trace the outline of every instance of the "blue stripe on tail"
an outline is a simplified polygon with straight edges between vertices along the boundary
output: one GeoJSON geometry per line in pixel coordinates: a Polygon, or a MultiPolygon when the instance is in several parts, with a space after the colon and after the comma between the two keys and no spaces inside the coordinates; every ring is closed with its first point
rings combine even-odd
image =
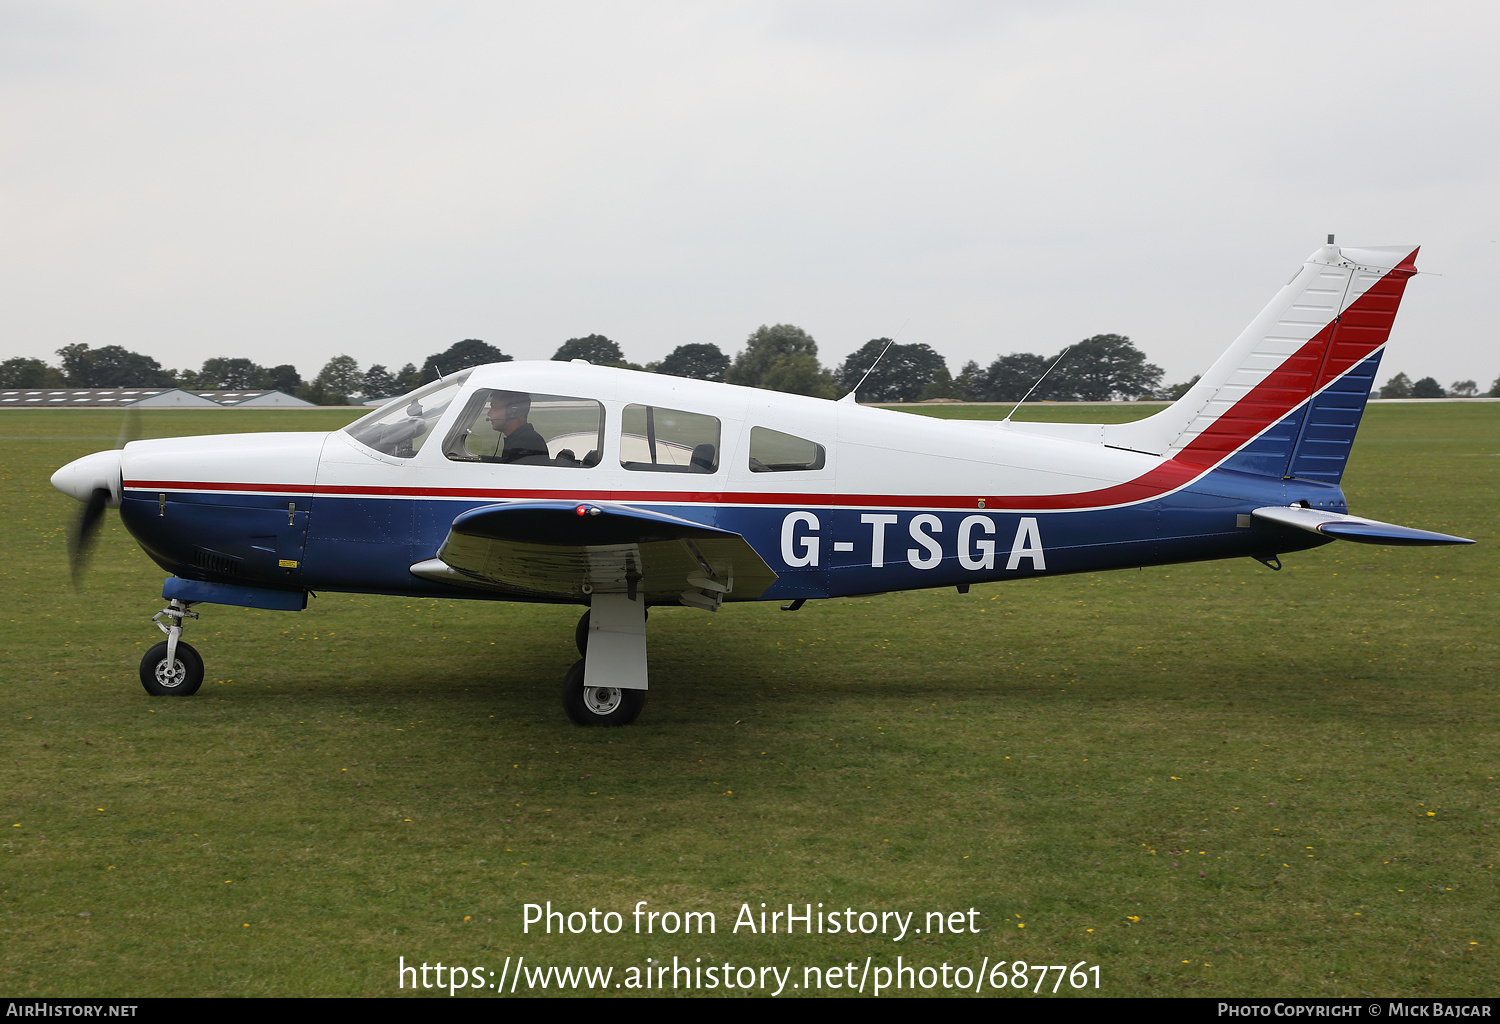
{"type": "Polygon", "coordinates": [[[1223,463],[1223,468],[1263,476],[1306,479],[1336,484],[1341,480],[1364,409],[1374,384],[1383,349],[1379,350],[1254,439],[1223,463]]]}

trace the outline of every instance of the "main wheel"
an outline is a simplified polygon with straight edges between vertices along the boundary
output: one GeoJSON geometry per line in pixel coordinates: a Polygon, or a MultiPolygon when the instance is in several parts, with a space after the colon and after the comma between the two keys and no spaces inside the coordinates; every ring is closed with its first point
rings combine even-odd
{"type": "Polygon", "coordinates": [[[585,611],[575,627],[575,644],[581,657],[586,655],[589,635],[590,611],[585,611]]]}
{"type": "Polygon", "coordinates": [[[568,716],[575,724],[613,726],[626,725],[636,720],[644,706],[645,691],[615,687],[588,687],[583,684],[585,662],[579,659],[565,675],[562,694],[564,708],[568,716]]]}
{"type": "MultiPolygon", "coordinates": [[[[587,652],[589,633],[590,611],[585,611],[581,617],[575,628],[575,645],[580,655],[585,656],[587,652]]],[[[649,607],[644,611],[644,618],[649,621],[649,607]]]]}
{"type": "Polygon", "coordinates": [[[142,684],[148,694],[155,696],[177,695],[182,696],[192,695],[199,689],[204,677],[204,664],[198,652],[189,644],[179,641],[176,647],[175,658],[169,667],[166,660],[168,643],[164,642],[158,643],[147,652],[140,665],[140,676],[142,684]]]}

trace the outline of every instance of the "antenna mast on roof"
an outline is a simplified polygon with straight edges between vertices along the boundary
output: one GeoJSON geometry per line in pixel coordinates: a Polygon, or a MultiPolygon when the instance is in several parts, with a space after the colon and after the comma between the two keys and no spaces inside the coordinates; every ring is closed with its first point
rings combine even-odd
{"type": "Polygon", "coordinates": [[[895,339],[901,333],[909,322],[909,317],[887,343],[875,360],[860,379],[856,386],[843,400],[847,401],[852,400],[857,401],[857,392],[889,349],[895,343],[895,339]]]}
{"type": "Polygon", "coordinates": [[[1063,359],[1073,346],[1069,345],[1054,362],[1039,378],[1009,412],[1002,422],[1009,422],[1014,413],[1036,389],[1042,382],[1063,359]]]}

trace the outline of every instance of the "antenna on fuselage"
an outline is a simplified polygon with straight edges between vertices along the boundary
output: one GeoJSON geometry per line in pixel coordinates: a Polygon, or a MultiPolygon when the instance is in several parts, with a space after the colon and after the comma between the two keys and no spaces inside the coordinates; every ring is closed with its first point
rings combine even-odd
{"type": "Polygon", "coordinates": [[[875,360],[860,379],[855,388],[840,401],[857,401],[857,393],[859,389],[894,343],[909,322],[909,317],[887,343],[875,360]]]}
{"type": "Polygon", "coordinates": [[[1046,370],[1016,404],[1001,422],[1009,422],[1014,413],[1036,389],[1042,382],[1063,359],[1073,346],[1066,347],[1050,367],[1046,370]]]}

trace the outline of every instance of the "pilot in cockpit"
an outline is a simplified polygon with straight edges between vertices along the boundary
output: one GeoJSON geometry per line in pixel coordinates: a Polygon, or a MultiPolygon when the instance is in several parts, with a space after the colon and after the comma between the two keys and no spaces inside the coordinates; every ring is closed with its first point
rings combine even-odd
{"type": "Polygon", "coordinates": [[[531,399],[530,394],[510,391],[496,391],[492,393],[487,416],[492,427],[505,438],[503,452],[493,459],[483,459],[504,464],[550,462],[547,444],[529,421],[531,399]]]}

